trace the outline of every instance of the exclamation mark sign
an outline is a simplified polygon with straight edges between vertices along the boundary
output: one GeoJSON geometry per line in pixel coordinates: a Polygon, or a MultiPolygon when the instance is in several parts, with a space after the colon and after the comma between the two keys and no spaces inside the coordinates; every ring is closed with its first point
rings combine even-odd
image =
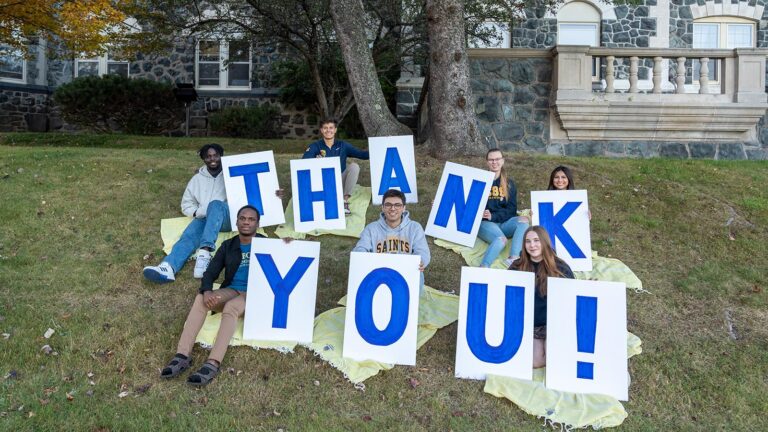
{"type": "MultiPolygon", "coordinates": [[[[585,353],[594,354],[595,350],[595,341],[597,321],[597,297],[576,296],[576,315],[577,349],[578,353],[585,353]]],[[[592,380],[594,375],[594,363],[588,362],[577,361],[577,378],[592,380]]]]}

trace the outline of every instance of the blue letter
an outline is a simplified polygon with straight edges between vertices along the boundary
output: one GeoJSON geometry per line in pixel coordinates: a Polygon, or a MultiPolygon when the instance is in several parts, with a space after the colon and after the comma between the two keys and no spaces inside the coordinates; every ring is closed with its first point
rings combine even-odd
{"type": "Polygon", "coordinates": [[[453,174],[449,174],[434,222],[437,226],[447,227],[448,221],[452,210],[454,207],[456,212],[457,230],[466,233],[470,233],[476,216],[478,214],[480,202],[483,196],[483,191],[486,184],[477,180],[473,180],[467,199],[464,201],[465,198],[462,178],[453,174]]]}
{"type": "Polygon", "coordinates": [[[297,170],[298,194],[300,213],[300,222],[314,221],[313,204],[316,201],[324,201],[325,219],[329,220],[338,218],[337,197],[335,175],[335,170],[332,168],[321,168],[323,188],[318,191],[312,190],[311,183],[310,170],[297,170]]]}
{"type": "Polygon", "coordinates": [[[401,274],[391,268],[379,268],[370,272],[362,281],[358,289],[355,301],[355,323],[359,333],[364,340],[373,345],[388,346],[399,340],[405,331],[408,321],[408,314],[410,297],[407,283],[401,274]],[[390,290],[392,299],[392,309],[389,323],[383,331],[376,328],[373,318],[372,307],[374,294],[382,284],[387,286],[390,290]]]}
{"type": "Polygon", "coordinates": [[[382,172],[381,181],[379,191],[379,195],[383,195],[388,190],[394,188],[399,188],[400,191],[404,193],[410,193],[411,191],[397,148],[391,147],[386,150],[384,165],[382,172]]]}
{"type": "Polygon", "coordinates": [[[313,261],[313,257],[300,257],[297,259],[284,278],[280,274],[270,254],[254,254],[262,269],[275,297],[273,313],[272,327],[285,329],[287,325],[288,302],[290,294],[301,279],[313,261]]]}
{"type": "MultiPolygon", "coordinates": [[[[577,348],[577,352],[590,353],[594,354],[597,322],[597,297],[576,296],[576,326],[577,348]]],[[[594,363],[588,362],[577,361],[577,378],[594,380],[593,375],[594,363]]]]}
{"type": "Polygon", "coordinates": [[[556,242],[556,238],[559,238],[562,244],[573,258],[587,258],[563,225],[581,204],[581,202],[568,202],[554,215],[553,203],[549,202],[539,202],[540,225],[545,228],[551,238],[553,248],[555,248],[556,242]]]}
{"type": "Polygon", "coordinates": [[[229,172],[230,177],[235,177],[242,176],[244,182],[247,199],[247,203],[254,206],[258,210],[260,215],[263,216],[264,214],[263,206],[261,198],[258,178],[258,174],[262,173],[269,172],[269,164],[266,162],[253,164],[230,167],[229,172]]]}
{"type": "Polygon", "coordinates": [[[495,347],[488,344],[486,337],[487,299],[488,284],[470,283],[467,314],[466,335],[468,346],[475,357],[484,362],[498,364],[506,362],[516,355],[522,341],[524,326],[524,298],[525,288],[517,286],[506,286],[505,291],[504,328],[502,343],[495,347]]]}

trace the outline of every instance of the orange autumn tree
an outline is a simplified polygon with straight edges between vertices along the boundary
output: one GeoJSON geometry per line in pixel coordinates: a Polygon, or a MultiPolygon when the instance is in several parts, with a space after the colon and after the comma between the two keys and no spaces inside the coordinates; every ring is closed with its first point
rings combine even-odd
{"type": "Polygon", "coordinates": [[[126,15],[120,8],[120,3],[129,3],[115,0],[84,0],[72,1],[50,0],[0,0],[0,45],[26,52],[26,43],[30,38],[39,36],[57,39],[62,48],[70,52],[93,54],[102,52],[107,44],[116,43],[124,39],[126,34],[130,32],[129,25],[125,23],[126,15]]]}

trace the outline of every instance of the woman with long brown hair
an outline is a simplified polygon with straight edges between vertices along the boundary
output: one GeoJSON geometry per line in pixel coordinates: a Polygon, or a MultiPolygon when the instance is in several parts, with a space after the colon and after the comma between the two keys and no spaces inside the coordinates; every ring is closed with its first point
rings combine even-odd
{"type": "Polygon", "coordinates": [[[546,230],[540,226],[531,226],[524,233],[524,245],[520,258],[514,261],[509,269],[513,270],[526,271],[535,273],[534,318],[534,349],[533,368],[540,368],[546,366],[546,351],[547,295],[547,277],[554,277],[574,279],[574,275],[567,263],[556,256],[551,244],[550,238],[546,230]]]}

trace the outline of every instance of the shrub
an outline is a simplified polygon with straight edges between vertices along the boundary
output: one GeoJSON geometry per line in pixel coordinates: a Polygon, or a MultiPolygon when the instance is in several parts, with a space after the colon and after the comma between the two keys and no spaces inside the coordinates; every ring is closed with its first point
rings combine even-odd
{"type": "Polygon", "coordinates": [[[173,85],[141,78],[133,79],[115,75],[106,75],[102,77],[91,76],[78,78],[57,88],[53,96],[55,101],[60,107],[64,120],[77,126],[101,132],[119,131],[131,134],[149,135],[166,133],[178,128],[182,124],[184,117],[183,106],[174,98],[173,85]]]}
{"type": "Polygon", "coordinates": [[[234,106],[224,108],[209,115],[210,131],[216,134],[234,137],[253,138],[277,138],[281,137],[281,123],[280,110],[276,107],[265,105],[260,106],[246,107],[234,106]]]}

